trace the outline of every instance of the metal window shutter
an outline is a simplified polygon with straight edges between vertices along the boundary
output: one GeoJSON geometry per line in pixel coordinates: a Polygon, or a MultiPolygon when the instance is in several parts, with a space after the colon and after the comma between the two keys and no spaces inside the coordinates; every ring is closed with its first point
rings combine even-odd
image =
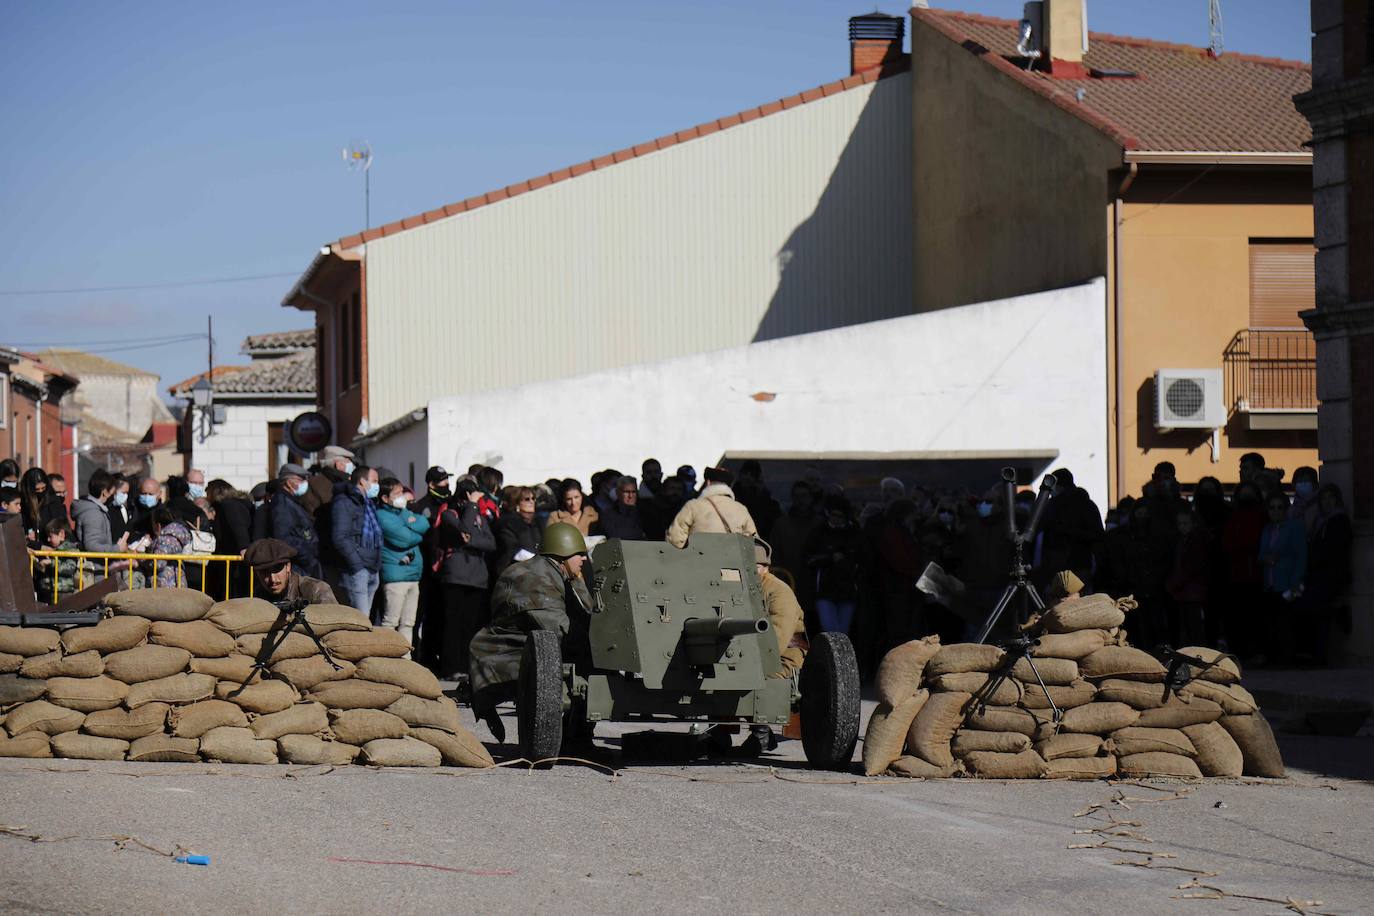
{"type": "Polygon", "coordinates": [[[1250,242],[1250,328],[1303,328],[1303,323],[1298,316],[1300,312],[1315,307],[1315,249],[1311,243],[1272,243],[1250,242]]]}

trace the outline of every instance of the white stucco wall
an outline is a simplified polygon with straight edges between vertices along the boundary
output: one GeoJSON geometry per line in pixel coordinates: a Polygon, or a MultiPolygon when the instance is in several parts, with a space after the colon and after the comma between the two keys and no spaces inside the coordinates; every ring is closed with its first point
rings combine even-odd
{"type": "Polygon", "coordinates": [[[406,428],[378,442],[368,445],[358,457],[368,465],[388,470],[396,474],[399,480],[413,488],[420,487],[416,495],[423,495],[424,475],[430,464],[427,459],[428,449],[428,425],[425,420],[406,428]]]}
{"type": "Polygon", "coordinates": [[[82,374],[75,395],[77,402],[84,405],[86,415],[136,435],[143,436],[154,421],[171,420],[171,415],[159,399],[158,390],[159,377],[151,375],[142,376],[82,374]]]}
{"type": "Polygon", "coordinates": [[[1100,279],[1077,287],[876,322],[647,364],[481,393],[435,399],[429,403],[428,460],[455,470],[478,460],[499,465],[509,482],[533,482],[611,467],[637,469],[644,456],[655,455],[669,468],[685,462],[700,468],[729,451],[849,451],[914,452],[1043,450],[1060,453],[1057,464],[1069,467],[1099,505],[1107,504],[1105,282],[1100,279]],[[772,401],[754,400],[757,392],[774,393],[772,401]]]}
{"type": "Polygon", "coordinates": [[[300,413],[314,409],[314,402],[284,400],[257,404],[240,404],[229,401],[221,401],[226,407],[226,422],[215,426],[208,436],[204,435],[198,410],[194,421],[191,467],[204,470],[208,479],[222,478],[245,492],[257,483],[266,479],[268,466],[268,422],[288,422],[300,413]]]}

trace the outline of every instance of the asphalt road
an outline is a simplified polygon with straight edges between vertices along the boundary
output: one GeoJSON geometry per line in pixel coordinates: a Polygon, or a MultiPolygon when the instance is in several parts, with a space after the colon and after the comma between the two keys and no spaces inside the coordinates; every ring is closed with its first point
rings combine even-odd
{"type": "Polygon", "coordinates": [[[805,770],[792,743],[754,763],[627,764],[614,749],[614,734],[593,755],[612,770],[568,765],[549,770],[389,770],[0,760],[0,824],[56,843],[0,836],[0,910],[29,913],[268,912],[694,913],[901,912],[1037,913],[1284,912],[1281,904],[1239,897],[1181,900],[1178,885],[1193,879],[1236,895],[1323,901],[1317,912],[1370,912],[1374,889],[1374,784],[1355,778],[1374,752],[1370,739],[1284,738],[1289,753],[1339,775],[1294,770],[1286,781],[1133,784],[874,779],[805,770]],[[121,849],[105,836],[130,835],[165,851],[181,846],[213,857],[209,868],[180,865],[131,843],[121,849]],[[1069,847],[1104,842],[1149,853],[1069,847]],[[1079,833],[1101,827],[1128,835],[1079,833]],[[1125,860],[1170,868],[1120,865],[1125,860]],[[1111,818],[1135,824],[1108,828],[1111,818]]]}

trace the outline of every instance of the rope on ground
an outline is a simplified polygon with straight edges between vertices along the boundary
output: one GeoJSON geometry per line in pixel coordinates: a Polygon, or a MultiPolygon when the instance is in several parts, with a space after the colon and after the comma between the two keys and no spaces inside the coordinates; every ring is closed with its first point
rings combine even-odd
{"type": "Polygon", "coordinates": [[[512,869],[490,869],[446,866],[428,863],[408,861],[372,860],[367,859],[336,856],[327,856],[325,862],[388,866],[413,867],[480,877],[500,877],[517,875],[517,871],[512,869]]]}
{"type": "Polygon", "coordinates": [[[174,858],[192,853],[190,849],[177,844],[171,851],[159,848],[135,836],[121,834],[98,836],[72,835],[58,836],[47,836],[31,832],[27,825],[0,825],[0,835],[28,841],[37,844],[42,844],[75,841],[112,842],[118,851],[134,846],[163,857],[174,858]]]}
{"type": "Polygon", "coordinates": [[[1301,900],[1293,898],[1279,898],[1232,892],[1212,886],[1203,884],[1196,879],[1177,886],[1179,890],[1200,890],[1204,893],[1185,893],[1171,896],[1175,899],[1220,899],[1231,898],[1279,904],[1292,911],[1299,914],[1318,916],[1318,911],[1311,908],[1325,906],[1324,902],[1319,900],[1301,900]]]}

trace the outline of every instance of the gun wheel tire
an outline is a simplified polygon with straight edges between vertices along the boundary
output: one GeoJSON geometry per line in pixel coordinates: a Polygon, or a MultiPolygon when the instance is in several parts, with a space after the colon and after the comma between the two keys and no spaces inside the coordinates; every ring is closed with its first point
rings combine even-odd
{"type": "Polygon", "coordinates": [[[855,652],[848,638],[842,633],[824,632],[813,638],[800,674],[800,714],[803,750],[809,763],[818,769],[845,770],[850,766],[858,736],[860,717],[859,674],[855,652]]]}
{"type": "Polygon", "coordinates": [[[563,688],[560,640],[557,634],[549,631],[536,631],[528,635],[520,668],[517,701],[519,744],[521,755],[532,762],[549,761],[538,765],[542,768],[552,766],[552,759],[560,754],[563,740],[563,688]]]}

